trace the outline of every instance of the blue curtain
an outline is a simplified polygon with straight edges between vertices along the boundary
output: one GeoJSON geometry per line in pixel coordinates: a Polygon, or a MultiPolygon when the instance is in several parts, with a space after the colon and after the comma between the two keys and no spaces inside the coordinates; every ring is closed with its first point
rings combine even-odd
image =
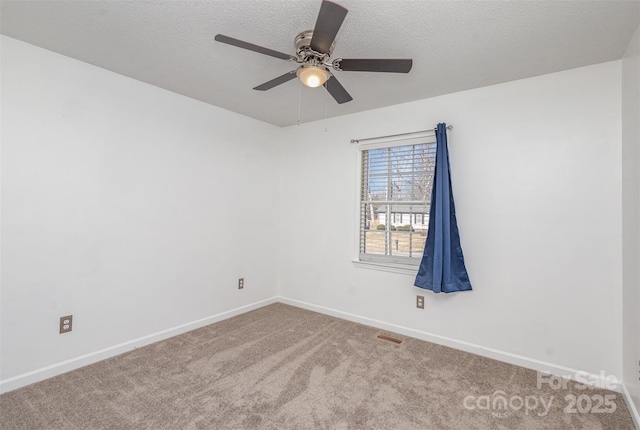
{"type": "Polygon", "coordinates": [[[446,124],[442,123],[437,125],[436,136],[437,146],[435,172],[431,200],[429,226],[422,261],[414,285],[421,288],[431,290],[435,293],[447,293],[470,290],[472,289],[464,262],[456,219],[454,201],[452,193],[447,143],[446,124]]]}

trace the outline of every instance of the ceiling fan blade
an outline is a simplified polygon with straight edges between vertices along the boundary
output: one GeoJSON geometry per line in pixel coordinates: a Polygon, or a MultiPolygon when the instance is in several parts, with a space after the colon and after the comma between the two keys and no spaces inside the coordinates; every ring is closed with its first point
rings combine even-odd
{"type": "Polygon", "coordinates": [[[276,78],[262,84],[253,88],[255,90],[261,91],[265,91],[284,83],[295,78],[296,76],[296,70],[293,70],[282,75],[276,78]]]}
{"type": "Polygon", "coordinates": [[[338,68],[339,70],[348,71],[377,72],[408,73],[412,67],[412,59],[338,59],[333,62],[338,68]]]}
{"type": "Polygon", "coordinates": [[[285,60],[289,60],[293,58],[292,56],[284,53],[267,48],[237,39],[226,36],[218,33],[215,37],[216,41],[260,53],[266,55],[278,58],[285,60]]]}
{"type": "Polygon", "coordinates": [[[324,54],[329,54],[331,47],[338,32],[348,12],[346,8],[330,1],[324,0],[322,4],[318,15],[310,44],[310,48],[315,51],[324,54]]]}
{"type": "Polygon", "coordinates": [[[325,87],[338,104],[342,104],[354,100],[350,95],[333,75],[325,82],[325,87]]]}

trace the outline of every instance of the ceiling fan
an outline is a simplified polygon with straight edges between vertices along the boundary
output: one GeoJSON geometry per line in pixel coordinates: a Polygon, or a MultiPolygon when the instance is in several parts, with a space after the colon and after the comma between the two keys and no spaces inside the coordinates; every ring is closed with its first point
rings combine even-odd
{"type": "Polygon", "coordinates": [[[224,43],[284,60],[300,64],[296,70],[291,71],[253,88],[259,91],[266,91],[297,77],[307,86],[312,88],[324,85],[332,97],[340,104],[348,102],[353,99],[329,69],[345,71],[408,73],[412,67],[412,59],[330,59],[335,45],[335,38],[348,12],[346,8],[327,0],[323,0],[316,22],[314,30],[307,30],[297,35],[294,42],[297,54],[291,55],[220,34],[215,35],[215,40],[224,43]]]}

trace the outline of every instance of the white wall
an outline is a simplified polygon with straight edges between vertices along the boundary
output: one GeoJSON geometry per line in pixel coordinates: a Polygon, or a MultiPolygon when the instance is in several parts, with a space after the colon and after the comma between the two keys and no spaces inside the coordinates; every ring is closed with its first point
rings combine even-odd
{"type": "Polygon", "coordinates": [[[277,237],[277,154],[273,149],[274,127],[6,37],[2,37],[2,206],[1,379],[5,381],[129,341],[276,296],[277,288],[277,254],[272,249],[277,237]],[[70,334],[58,335],[58,317],[73,313],[75,327],[70,334]],[[246,277],[245,290],[237,291],[237,277],[246,277]],[[262,214],[256,227],[256,211],[262,214]]]}
{"type": "Polygon", "coordinates": [[[281,274],[281,295],[295,300],[471,344],[566,367],[621,377],[621,282],[621,103],[620,62],[618,61],[453,94],[288,128],[283,143],[281,274]],[[449,295],[438,295],[413,287],[414,276],[356,268],[351,261],[356,255],[357,148],[349,139],[428,129],[443,121],[454,126],[449,142],[455,196],[463,250],[474,291],[449,295]],[[415,294],[426,294],[426,310],[415,309],[415,294]]]}
{"type": "Polygon", "coordinates": [[[624,380],[637,409],[640,410],[640,385],[638,381],[640,354],[640,26],[636,31],[622,61],[622,162],[623,252],[623,340],[624,380]]]}

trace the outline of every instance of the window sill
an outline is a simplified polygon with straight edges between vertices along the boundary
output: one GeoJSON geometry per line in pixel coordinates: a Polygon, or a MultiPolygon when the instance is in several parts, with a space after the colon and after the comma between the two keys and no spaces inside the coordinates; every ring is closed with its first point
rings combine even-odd
{"type": "Polygon", "coordinates": [[[397,273],[414,276],[416,275],[419,267],[418,265],[411,265],[394,263],[386,262],[379,262],[356,260],[351,261],[355,267],[360,268],[384,271],[387,272],[397,273]]]}

